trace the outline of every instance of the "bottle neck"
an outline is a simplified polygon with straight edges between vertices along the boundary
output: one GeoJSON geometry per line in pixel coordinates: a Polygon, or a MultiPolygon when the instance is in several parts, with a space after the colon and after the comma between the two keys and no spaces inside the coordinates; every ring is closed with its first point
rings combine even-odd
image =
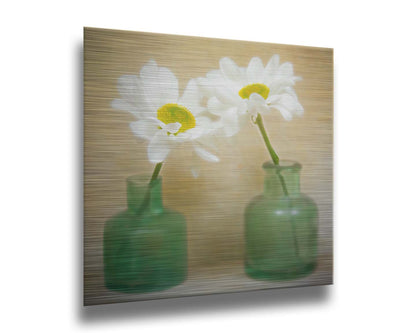
{"type": "Polygon", "coordinates": [[[281,161],[279,165],[275,165],[271,162],[267,162],[262,166],[266,173],[264,180],[264,195],[269,197],[286,196],[295,196],[300,194],[300,174],[301,166],[299,163],[288,161],[281,161]]]}
{"type": "Polygon", "coordinates": [[[149,211],[155,214],[161,213],[163,209],[161,178],[157,179],[150,184],[148,177],[139,176],[135,175],[127,178],[127,202],[128,210],[135,213],[141,213],[145,211],[149,211]]]}

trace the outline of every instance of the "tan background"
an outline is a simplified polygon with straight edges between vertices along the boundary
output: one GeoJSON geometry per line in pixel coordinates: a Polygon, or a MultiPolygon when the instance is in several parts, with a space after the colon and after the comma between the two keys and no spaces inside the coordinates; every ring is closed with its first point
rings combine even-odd
{"type": "Polygon", "coordinates": [[[166,297],[293,286],[325,284],[332,283],[332,229],[333,53],[331,49],[166,35],[86,28],[84,39],[84,257],[84,304],[96,304],[166,297]],[[162,292],[142,294],[123,294],[108,291],[103,285],[102,236],[105,220],[126,207],[125,178],[133,174],[144,173],[150,175],[153,169],[147,158],[146,143],[133,136],[128,124],[135,119],[129,113],[112,109],[109,103],[119,97],[116,85],[119,75],[138,74],[142,66],[150,59],[172,70],[178,79],[181,94],[189,79],[204,76],[207,71],[217,68],[220,57],[229,56],[240,66],[247,66],[252,56],[259,56],[265,65],[272,54],[279,54],[282,62],[288,61],[293,63],[296,74],[304,79],[295,86],[299,99],[305,110],[304,116],[287,123],[278,113],[263,118],[271,140],[281,159],[296,160],[303,165],[301,177],[302,191],[314,199],[319,209],[319,261],[317,270],[306,278],[285,282],[264,282],[246,278],[243,268],[244,242],[244,208],[251,198],[262,192],[263,180],[262,163],[270,158],[255,125],[247,126],[236,136],[218,147],[219,163],[202,162],[200,176],[195,178],[191,175],[189,162],[190,150],[186,146],[171,153],[162,170],[164,204],[186,215],[188,231],[189,276],[184,284],[162,292]]]}

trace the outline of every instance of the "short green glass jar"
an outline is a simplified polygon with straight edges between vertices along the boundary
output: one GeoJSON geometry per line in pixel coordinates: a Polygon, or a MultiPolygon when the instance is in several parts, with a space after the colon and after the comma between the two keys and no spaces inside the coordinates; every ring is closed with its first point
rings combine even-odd
{"type": "Polygon", "coordinates": [[[127,209],[117,214],[106,222],[104,230],[104,271],[106,287],[111,290],[129,293],[137,293],[163,290],[182,283],[187,277],[187,243],[185,218],[179,213],[164,207],[162,200],[161,178],[156,179],[149,186],[148,179],[140,176],[132,176],[127,179],[127,209]]]}
{"type": "Polygon", "coordinates": [[[318,210],[313,200],[300,192],[300,175],[301,165],[295,162],[287,161],[281,161],[279,165],[268,162],[264,163],[263,168],[266,174],[264,181],[264,193],[253,198],[247,206],[245,212],[245,270],[247,275],[255,279],[266,280],[289,280],[299,278],[309,274],[316,268],[317,252],[318,210]]]}

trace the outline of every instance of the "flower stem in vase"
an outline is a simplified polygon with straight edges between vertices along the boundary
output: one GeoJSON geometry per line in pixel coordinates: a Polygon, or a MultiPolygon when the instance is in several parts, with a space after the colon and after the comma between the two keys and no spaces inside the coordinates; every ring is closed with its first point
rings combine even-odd
{"type": "Polygon", "coordinates": [[[163,162],[159,162],[161,163],[157,163],[154,169],[153,173],[149,182],[147,188],[146,194],[142,204],[139,210],[139,212],[144,212],[145,208],[146,208],[150,201],[151,189],[153,184],[157,179],[163,164],[163,162]]]}
{"type": "MultiPolygon", "coordinates": [[[[259,112],[254,123],[258,125],[260,131],[273,162],[275,165],[279,165],[279,158],[276,152],[272,146],[263,123],[263,118],[259,112]]],[[[281,183],[283,191],[285,195],[289,199],[288,203],[289,207],[288,206],[289,210],[292,210],[292,203],[289,197],[289,195],[285,181],[283,177],[280,173],[280,170],[277,170],[277,174],[281,183]]],[[[293,217],[290,218],[291,225],[296,256],[300,261],[299,253],[299,249],[293,217]]]]}
{"type": "Polygon", "coordinates": [[[157,179],[158,176],[162,167],[163,163],[164,162],[159,162],[161,163],[157,163],[153,172],[151,179],[149,183],[150,184],[157,179]]]}

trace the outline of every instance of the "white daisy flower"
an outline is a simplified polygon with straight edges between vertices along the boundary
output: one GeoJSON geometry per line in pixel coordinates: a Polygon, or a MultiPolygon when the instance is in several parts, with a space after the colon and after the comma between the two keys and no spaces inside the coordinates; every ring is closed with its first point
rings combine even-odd
{"type": "Polygon", "coordinates": [[[197,84],[195,80],[190,80],[182,96],[179,97],[178,81],[173,73],[165,67],[159,67],[154,60],[150,60],[141,70],[139,76],[133,75],[127,75],[121,76],[118,82],[118,89],[122,99],[115,99],[112,103],[112,107],[130,112],[136,117],[137,121],[131,123],[130,126],[134,134],[140,138],[148,140],[148,157],[151,163],[159,163],[164,161],[173,147],[180,143],[192,141],[195,154],[205,160],[212,162],[220,161],[217,157],[204,149],[200,141],[204,140],[215,131],[215,126],[210,119],[200,115],[206,109],[199,104],[201,98],[197,84]]]}
{"type": "Polygon", "coordinates": [[[208,104],[208,111],[220,117],[224,127],[225,136],[231,136],[237,133],[243,121],[247,120],[251,116],[256,117],[258,113],[264,114],[274,110],[279,110],[285,120],[291,120],[294,115],[302,115],[304,111],[292,86],[302,78],[294,76],[292,63],[287,62],[279,64],[279,55],[273,55],[265,67],[259,57],[252,57],[247,68],[239,67],[232,59],[225,57],[220,60],[220,69],[209,72],[205,78],[199,78],[198,83],[205,94],[209,97],[208,104]]]}

